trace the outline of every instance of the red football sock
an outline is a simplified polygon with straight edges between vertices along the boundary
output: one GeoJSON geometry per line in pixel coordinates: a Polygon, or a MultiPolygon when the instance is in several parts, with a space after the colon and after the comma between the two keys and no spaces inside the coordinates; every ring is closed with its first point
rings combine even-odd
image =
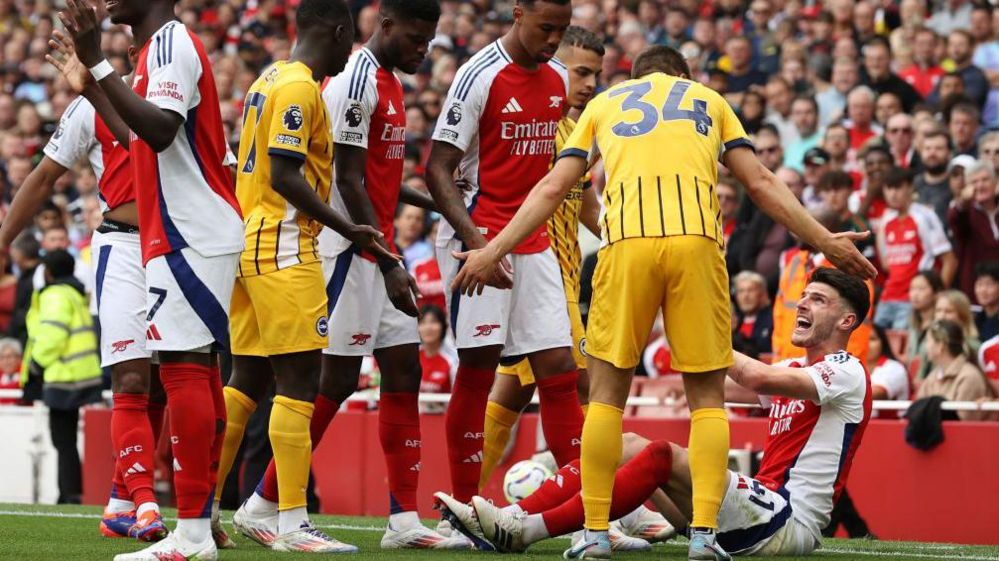
{"type": "Polygon", "coordinates": [[[580,465],[580,460],[577,459],[561,468],[554,476],[548,479],[533,493],[516,504],[523,510],[532,514],[540,513],[560,505],[580,492],[581,488],[580,465]]]}
{"type": "MultiPolygon", "coordinates": [[[[341,403],[331,400],[324,395],[318,394],[314,404],[314,410],[310,425],[310,434],[313,450],[318,446],[326,430],[340,408],[341,403]]],[[[255,492],[265,499],[275,503],[279,501],[279,495],[276,468],[273,458],[268,465],[263,478],[259,482],[255,492]]]]}
{"type": "MultiPolygon", "coordinates": [[[[647,500],[656,488],[666,484],[669,480],[672,467],[672,447],[667,441],[655,441],[619,469],[615,477],[610,516],[610,520],[615,520],[633,511],[647,500]]],[[[550,536],[557,536],[567,534],[583,528],[585,514],[581,495],[578,494],[558,507],[541,513],[550,536]]]]}
{"type": "Polygon", "coordinates": [[[175,465],[174,478],[178,518],[185,519],[210,517],[212,498],[211,454],[215,431],[216,415],[210,380],[215,374],[211,367],[197,364],[167,362],[160,366],[161,379],[167,394],[171,410],[170,421],[170,431],[175,465]]]}
{"type": "Polygon", "coordinates": [[[381,392],[379,404],[379,436],[386,463],[391,514],[417,511],[417,502],[416,497],[419,479],[421,455],[421,436],[417,393],[397,393],[381,392]]]}
{"type": "Polygon", "coordinates": [[[214,435],[211,446],[210,467],[210,484],[213,494],[218,481],[218,471],[220,458],[224,441],[227,419],[225,401],[219,368],[217,364],[211,366],[211,373],[209,379],[215,416],[214,435]]]}
{"type": "Polygon", "coordinates": [[[152,431],[154,444],[158,445],[164,426],[164,420],[166,408],[166,403],[158,403],[150,401],[147,406],[148,410],[148,416],[152,431]]]}
{"type": "Polygon", "coordinates": [[[111,428],[113,446],[117,453],[116,468],[122,479],[133,502],[137,505],[156,501],[153,489],[153,477],[155,466],[155,444],[151,427],[148,420],[148,396],[144,394],[116,393],[114,397],[111,428]]]}
{"type": "Polygon", "coordinates": [[[540,413],[543,432],[547,443],[558,465],[565,465],[580,458],[580,447],[582,428],[584,419],[577,391],[577,372],[574,370],[536,381],[540,402],[540,413]]]}
{"type": "Polygon", "coordinates": [[[478,491],[483,449],[485,412],[489,394],[495,375],[494,370],[479,370],[459,365],[454,386],[445,417],[446,436],[453,497],[462,502],[468,502],[478,491]]]}

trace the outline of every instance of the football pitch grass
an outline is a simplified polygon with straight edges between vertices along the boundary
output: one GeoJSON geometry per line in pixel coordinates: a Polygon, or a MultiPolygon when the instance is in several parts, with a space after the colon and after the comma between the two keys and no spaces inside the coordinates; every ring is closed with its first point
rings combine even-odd
{"type": "MultiPolygon", "coordinates": [[[[142,545],[133,540],[103,538],[97,530],[101,511],[99,507],[16,505],[0,504],[0,560],[62,561],[111,560],[115,554],[141,549],[142,545]]],[[[999,561],[999,547],[861,540],[826,540],[822,549],[808,557],[784,557],[779,559],[872,560],[884,558],[901,561],[950,560],[999,561]]],[[[498,554],[470,551],[384,551],[378,548],[386,520],[382,518],[327,516],[313,516],[315,523],[337,538],[360,547],[360,553],[346,558],[359,560],[464,559],[493,556],[498,554]]],[[[279,553],[266,550],[245,538],[234,535],[238,548],[220,552],[220,560],[242,561],[275,560],[290,557],[306,559],[316,555],[279,553]]],[[[640,561],[686,559],[686,540],[678,540],[667,544],[656,544],[651,552],[616,554],[614,559],[640,561]]],[[[536,544],[525,554],[503,556],[508,559],[543,560],[559,559],[569,542],[565,539],[553,539],[536,544]]],[[[223,513],[223,520],[228,520],[232,513],[223,513]]],[[[174,511],[166,511],[167,518],[173,517],[174,511]]]]}

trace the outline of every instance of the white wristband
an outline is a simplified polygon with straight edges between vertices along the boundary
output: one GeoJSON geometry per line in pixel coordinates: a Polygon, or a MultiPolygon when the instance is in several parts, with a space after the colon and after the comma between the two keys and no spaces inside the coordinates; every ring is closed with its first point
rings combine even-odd
{"type": "Polygon", "coordinates": [[[96,81],[100,81],[104,78],[113,73],[114,69],[108,61],[107,59],[104,59],[94,66],[88,69],[96,81]]]}

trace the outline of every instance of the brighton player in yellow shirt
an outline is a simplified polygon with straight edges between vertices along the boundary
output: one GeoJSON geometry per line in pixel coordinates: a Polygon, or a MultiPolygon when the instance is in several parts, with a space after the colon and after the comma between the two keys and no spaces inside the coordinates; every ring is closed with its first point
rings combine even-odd
{"type": "Polygon", "coordinates": [[[357,549],[333,539],[310,524],[306,510],[306,493],[311,455],[310,424],[320,373],[321,349],[325,348],[328,330],[325,285],[317,250],[317,237],[323,225],[332,228],[365,249],[389,258],[394,258],[379,242],[382,234],[372,227],[355,225],[329,207],[333,142],[330,119],[320,93],[320,80],[343,71],[353,40],[353,23],[345,0],[304,0],[297,9],[298,43],[290,59],[273,63],[251,87],[245,99],[237,172],[237,196],[244,215],[246,249],[242,254],[231,305],[232,377],[224,391],[227,414],[227,427],[219,469],[219,481],[225,481],[249,417],[274,380],[277,385],[269,427],[280,493],[275,535],[270,548],[282,551],[321,552],[349,552],[357,549]]]}
{"type": "MultiPolygon", "coordinates": [[[[578,230],[581,223],[598,237],[600,204],[588,178],[584,177],[574,185],[548,223],[548,234],[552,248],[560,267],[572,332],[573,343],[572,354],[580,372],[581,400],[584,404],[587,396],[585,349],[585,333],[579,306],[579,294],[582,257],[578,241],[578,230]]],[[[480,490],[487,483],[510,438],[511,429],[535,393],[535,379],[528,360],[523,359],[514,364],[501,365],[489,396],[486,412],[480,490]]],[[[569,70],[569,91],[567,113],[559,124],[556,136],[556,154],[560,151],[576,125],[575,119],[595,94],[602,67],[603,45],[598,36],[580,27],[570,26],[566,31],[556,56],[569,70]]]]}
{"type": "Polygon", "coordinates": [[[581,469],[587,531],[582,541],[565,553],[568,558],[609,558],[610,548],[607,532],[614,473],[621,454],[622,416],[633,372],[658,311],[662,310],[675,366],[682,372],[692,419],[689,442],[693,506],[689,559],[730,559],[716,543],[717,517],[724,488],[730,432],[724,408],[724,376],[733,361],[730,330],[729,287],[723,252],[724,241],[715,190],[718,158],[744,185],[755,204],[810,245],[819,248],[843,271],[872,278],[877,271],[852,245],[868,233],[831,234],[808,215],[788,189],[757,160],[748,137],[730,106],[719,94],[686,78],[691,74],[681,54],[668,47],[655,46],[647,49],[633,61],[632,79],[609,89],[589,103],[553,170],[535,188],[505,230],[481,250],[457,254],[467,261],[453,284],[470,295],[491,283],[506,284],[510,281],[495,272],[501,258],[556,210],[565,195],[585,172],[592,152],[600,151],[608,178],[603,195],[602,243],[595,274],[587,337],[590,404],[582,435],[581,469]]]}

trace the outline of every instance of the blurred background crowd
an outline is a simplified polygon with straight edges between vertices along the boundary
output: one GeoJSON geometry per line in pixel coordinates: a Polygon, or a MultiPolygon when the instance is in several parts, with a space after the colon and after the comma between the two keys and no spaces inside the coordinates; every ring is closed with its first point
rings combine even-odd
{"type": "MultiPolygon", "coordinates": [[[[663,44],[679,49],[690,63],[693,77],[724,94],[752,136],[760,159],[790,186],[805,207],[833,231],[873,231],[861,247],[882,272],[874,285],[878,305],[850,348],[871,369],[876,397],[891,400],[938,394],[952,400],[995,400],[999,379],[999,202],[994,164],[999,164],[999,9],[965,0],[573,0],[573,23],[599,33],[607,43],[600,89],[628,79],[631,61],[646,45],[663,44]]],[[[735,180],[723,174],[716,185],[727,238],[727,259],[732,283],[733,335],[736,349],[771,361],[796,356],[786,342],[794,323],[795,303],[809,272],[824,259],[756,209],[735,180]]],[[[74,95],[66,83],[44,59],[60,0],[0,0],[0,217],[42,155],[42,149],[74,95]]],[[[210,53],[228,138],[236,151],[244,93],[270,61],[287,58],[294,40],[294,0],[179,0],[177,16],[198,33],[210,53]]],[[[0,277],[0,342],[0,385],[15,385],[33,272],[44,252],[64,248],[88,264],[90,232],[101,222],[94,174],[83,161],[58,181],[54,198],[37,216],[33,228],[13,244],[11,265],[0,277]]],[[[442,0],[443,15],[427,61],[414,76],[401,76],[406,90],[407,144],[405,182],[421,190],[432,130],[458,66],[502,34],[510,23],[512,0],[442,0]]],[[[397,243],[421,289],[424,390],[448,393],[456,360],[447,339],[444,288],[432,251],[439,216],[403,205],[396,214],[397,243]]],[[[643,415],[667,415],[686,410],[677,384],[671,384],[668,340],[653,332],[639,373],[662,381],[637,391],[677,397],[676,409],[642,410],[643,415]]],[[[128,73],[129,30],[105,24],[104,49],[120,73],[128,73]]],[[[353,0],[358,45],[378,26],[377,1],[353,0]]],[[[597,242],[584,238],[584,313],[597,242]]],[[[363,385],[377,387],[377,365],[369,364],[363,385]]]]}

